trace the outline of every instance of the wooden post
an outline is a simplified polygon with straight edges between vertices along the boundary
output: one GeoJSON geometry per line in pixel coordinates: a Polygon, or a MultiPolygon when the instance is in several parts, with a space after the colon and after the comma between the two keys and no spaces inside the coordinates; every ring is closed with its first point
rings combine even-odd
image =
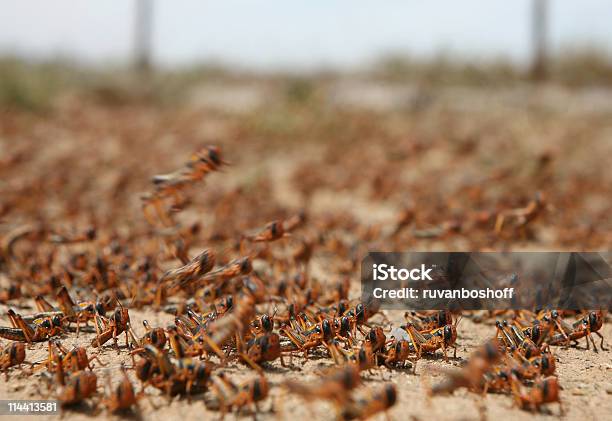
{"type": "Polygon", "coordinates": [[[153,0],[136,0],[134,41],[135,55],[135,70],[141,73],[148,73],[152,67],[152,38],[153,4],[153,0]]]}
{"type": "Polygon", "coordinates": [[[547,78],[548,74],[548,50],[547,46],[548,18],[548,0],[532,0],[532,36],[533,52],[531,70],[531,76],[533,80],[541,81],[547,78]]]}

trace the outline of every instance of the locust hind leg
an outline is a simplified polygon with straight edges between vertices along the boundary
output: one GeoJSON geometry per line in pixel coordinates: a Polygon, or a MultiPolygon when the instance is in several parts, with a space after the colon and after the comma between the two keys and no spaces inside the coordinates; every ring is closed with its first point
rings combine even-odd
{"type": "Polygon", "coordinates": [[[100,339],[101,335],[100,330],[100,326],[98,318],[99,317],[96,313],[94,322],[96,333],[96,338],[98,346],[101,347],[100,339]]]}
{"type": "Polygon", "coordinates": [[[13,328],[20,328],[16,318],[16,314],[11,310],[9,310],[7,314],[9,318],[9,320],[13,328]]]}
{"type": "Polygon", "coordinates": [[[215,342],[209,336],[202,332],[201,331],[200,336],[205,343],[213,350],[222,361],[225,361],[227,357],[215,342]]]}
{"type": "Polygon", "coordinates": [[[115,349],[116,349],[118,354],[120,353],[117,336],[117,329],[118,328],[114,327],[112,332],[112,336],[114,344],[115,349]]]}
{"type": "Polygon", "coordinates": [[[587,345],[589,341],[590,340],[593,346],[595,352],[597,353],[599,352],[594,340],[591,334],[591,332],[588,332],[587,337],[587,345]]]}
{"type": "Polygon", "coordinates": [[[609,351],[609,348],[604,347],[604,339],[603,335],[598,332],[593,332],[601,338],[600,347],[601,349],[605,351],[609,351]]]}
{"type": "MultiPolygon", "coordinates": [[[[102,366],[106,366],[98,357],[97,355],[93,355],[88,361],[87,365],[90,370],[93,370],[94,366],[90,363],[95,360],[96,361],[102,366]]],[[[132,357],[133,359],[133,354],[132,357]]]]}
{"type": "Polygon", "coordinates": [[[446,363],[449,363],[449,361],[447,353],[447,347],[445,346],[443,346],[443,350],[444,358],[446,363]]]}
{"type": "Polygon", "coordinates": [[[246,363],[261,374],[263,374],[263,370],[261,366],[254,361],[245,353],[240,353],[239,355],[246,363]]]}
{"type": "Polygon", "coordinates": [[[16,315],[16,319],[17,323],[24,334],[25,337],[29,345],[32,345],[35,334],[34,330],[18,315],[16,315]]]}

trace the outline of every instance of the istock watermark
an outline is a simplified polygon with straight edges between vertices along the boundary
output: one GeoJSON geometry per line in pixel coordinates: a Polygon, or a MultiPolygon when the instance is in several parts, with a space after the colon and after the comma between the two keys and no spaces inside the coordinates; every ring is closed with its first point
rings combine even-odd
{"type": "Polygon", "coordinates": [[[532,252],[477,252],[471,253],[449,252],[410,252],[406,253],[370,253],[362,262],[362,297],[364,301],[378,300],[383,308],[394,309],[413,309],[418,310],[451,308],[471,310],[480,309],[498,310],[507,309],[540,309],[545,308],[568,309],[612,309],[612,253],[532,252]]]}
{"type": "Polygon", "coordinates": [[[426,268],[423,263],[420,268],[409,269],[403,268],[398,269],[394,266],[385,264],[373,264],[373,280],[378,280],[383,281],[388,279],[395,280],[406,280],[410,279],[415,280],[433,280],[429,274],[434,268],[426,268]]]}
{"type": "Polygon", "coordinates": [[[456,300],[461,299],[477,298],[484,299],[512,299],[514,294],[514,288],[492,289],[488,288],[484,289],[467,289],[463,288],[459,289],[449,290],[424,289],[420,291],[414,288],[386,289],[376,286],[373,290],[373,297],[379,299],[404,299],[408,298],[412,299],[416,299],[421,296],[426,299],[436,299],[443,298],[456,300]]]}

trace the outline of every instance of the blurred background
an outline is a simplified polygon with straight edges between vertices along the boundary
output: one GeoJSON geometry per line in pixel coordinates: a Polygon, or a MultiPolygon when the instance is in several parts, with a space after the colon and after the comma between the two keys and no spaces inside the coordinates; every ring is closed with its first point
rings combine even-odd
{"type": "Polygon", "coordinates": [[[26,0],[4,4],[0,29],[0,52],[36,60],[63,59],[95,65],[128,63],[144,46],[154,65],[166,68],[212,63],[254,70],[274,71],[280,69],[294,71],[365,68],[388,56],[409,57],[424,59],[446,56],[473,62],[501,60],[523,67],[531,61],[539,36],[554,57],[585,48],[608,53],[612,34],[610,4],[604,0],[571,1],[521,0],[511,2],[479,0],[467,0],[460,5],[441,1],[422,2],[390,0],[381,5],[362,0],[270,1],[231,0],[220,2],[185,0],[170,3],[152,0],[112,0],[101,2],[54,1],[53,6],[41,6],[38,1],[26,0]]]}
{"type": "Polygon", "coordinates": [[[443,249],[492,246],[501,247],[491,229],[494,212],[526,206],[535,200],[554,224],[519,238],[536,247],[595,247],[611,243],[609,213],[612,182],[609,166],[612,149],[612,7],[607,0],[527,0],[507,1],[473,0],[454,2],[314,0],[254,1],[244,0],[202,1],[110,0],[99,2],[56,0],[52,4],[23,0],[3,4],[0,19],[0,148],[4,164],[0,216],[50,217],[59,214],[115,223],[127,208],[131,218],[141,219],[139,194],[148,189],[151,175],[178,168],[199,144],[219,144],[237,169],[220,178],[216,198],[235,188],[249,196],[271,220],[300,208],[315,212],[338,211],[368,224],[392,219],[420,203],[429,203],[428,211],[414,215],[415,230],[434,228],[435,235],[418,240],[419,247],[433,247],[437,237],[443,249]],[[483,236],[459,235],[463,221],[482,218],[483,236]],[[41,191],[52,191],[41,200],[41,191]]]}
{"type": "MultiPolygon", "coordinates": [[[[132,70],[172,74],[174,83],[181,78],[190,82],[214,74],[240,74],[310,76],[325,74],[364,74],[377,79],[402,79],[417,82],[472,84],[507,83],[527,80],[550,80],[572,85],[609,84],[612,80],[610,43],[612,39],[612,9],[607,1],[535,0],[503,1],[469,0],[460,5],[444,2],[388,1],[381,5],[366,1],[265,1],[231,0],[220,2],[185,0],[170,3],[152,0],[113,0],[98,2],[55,1],[52,6],[29,0],[5,3],[0,19],[1,101],[6,105],[21,101],[44,107],[45,93],[29,92],[28,71],[45,70],[47,86],[39,87],[53,92],[54,85],[63,82],[61,72],[73,74],[66,78],[73,85],[91,83],[109,82],[120,72],[132,70]],[[82,75],[96,72],[97,81],[82,75]]],[[[176,86],[164,93],[181,95],[176,86]]]]}

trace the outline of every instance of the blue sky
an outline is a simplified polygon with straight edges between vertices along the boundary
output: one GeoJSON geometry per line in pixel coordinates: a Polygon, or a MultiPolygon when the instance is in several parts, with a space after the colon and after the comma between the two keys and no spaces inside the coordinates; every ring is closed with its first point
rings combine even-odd
{"type": "MultiPolygon", "coordinates": [[[[420,56],[428,56],[443,52],[477,58],[507,57],[522,63],[529,56],[530,0],[465,0],[461,1],[371,0],[225,0],[212,1],[181,0],[156,0],[154,45],[156,62],[169,66],[193,62],[220,61],[259,69],[288,68],[308,68],[324,66],[347,67],[366,64],[387,53],[405,53],[420,56]]],[[[128,59],[132,50],[133,0],[58,0],[50,1],[20,0],[16,1],[0,0],[0,53],[14,53],[37,58],[61,55],[89,62],[120,62],[128,59]]],[[[550,34],[552,46],[556,51],[568,46],[593,44],[612,51],[612,3],[608,0],[549,0],[551,5],[550,34]]]]}

